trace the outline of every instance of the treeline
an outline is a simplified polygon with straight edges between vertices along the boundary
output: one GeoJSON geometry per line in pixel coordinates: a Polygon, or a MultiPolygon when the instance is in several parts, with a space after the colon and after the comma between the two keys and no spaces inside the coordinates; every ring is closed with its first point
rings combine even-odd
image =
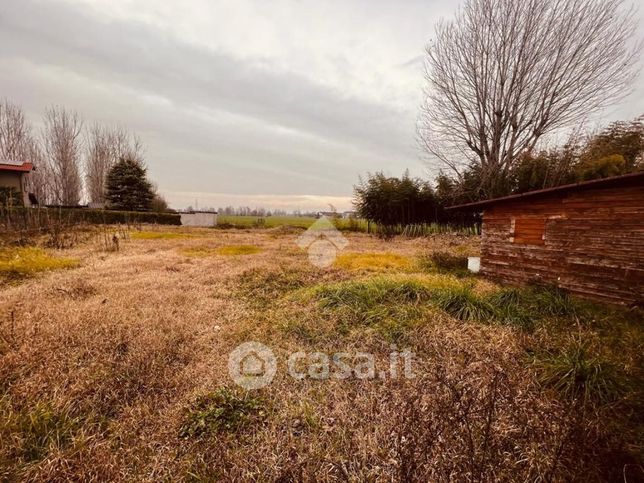
{"type": "MultiPolygon", "coordinates": [[[[220,215],[231,216],[248,216],[259,217],[282,216],[307,217],[313,217],[318,214],[315,212],[304,212],[300,210],[295,210],[291,212],[281,209],[252,208],[248,207],[239,207],[228,206],[224,207],[221,207],[217,210],[220,215]]],[[[187,210],[191,210],[190,206],[187,210]]]]}
{"type": "Polygon", "coordinates": [[[480,164],[473,164],[458,175],[439,174],[436,181],[436,197],[446,206],[541,189],[644,170],[644,115],[631,121],[617,121],[596,132],[584,133],[579,130],[573,132],[565,144],[561,146],[523,153],[514,160],[508,173],[499,172],[495,174],[484,173],[480,164]],[[494,186],[494,190],[490,193],[489,186],[494,186]],[[493,182],[488,181],[492,175],[493,182]]]}
{"type": "Polygon", "coordinates": [[[506,176],[501,172],[494,174],[490,183],[490,173],[484,173],[480,165],[472,165],[461,174],[451,176],[441,172],[433,184],[417,178],[411,178],[407,172],[400,178],[387,176],[382,173],[369,174],[354,187],[354,203],[361,217],[384,226],[402,226],[433,223],[448,223],[460,225],[474,224],[478,222],[478,215],[445,209],[450,206],[501,196],[634,172],[644,169],[644,115],[628,122],[616,122],[595,133],[585,134],[575,131],[563,146],[524,153],[513,162],[510,174],[506,176]],[[495,186],[494,196],[490,196],[488,189],[491,185],[495,186]]]}
{"type": "MultiPolygon", "coordinates": [[[[27,119],[22,107],[5,99],[0,102],[0,159],[31,161],[36,169],[28,175],[28,191],[34,194],[40,205],[77,206],[83,198],[92,203],[108,203],[107,176],[119,161],[136,162],[145,171],[144,148],[138,136],[122,126],[110,126],[99,123],[87,125],[79,114],[60,106],[53,106],[46,109],[43,115],[40,128],[36,130],[27,119]]],[[[145,209],[165,210],[168,206],[151,184],[152,196],[145,209]]],[[[125,205],[116,208],[124,209],[125,205]]]]}
{"type": "Polygon", "coordinates": [[[359,184],[354,187],[354,203],[359,217],[375,223],[382,227],[395,227],[438,223],[440,224],[470,225],[475,224],[479,221],[477,215],[446,211],[446,202],[439,197],[430,182],[417,178],[412,178],[406,171],[401,178],[387,176],[381,172],[373,174],[368,174],[366,178],[361,178],[359,184]]]}

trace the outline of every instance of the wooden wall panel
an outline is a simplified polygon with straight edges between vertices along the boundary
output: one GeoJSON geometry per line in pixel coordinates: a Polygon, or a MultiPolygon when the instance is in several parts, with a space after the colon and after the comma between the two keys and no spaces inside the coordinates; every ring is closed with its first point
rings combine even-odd
{"type": "Polygon", "coordinates": [[[492,207],[484,211],[483,222],[481,273],[506,283],[523,285],[528,283],[553,284],[579,295],[619,303],[642,303],[644,299],[644,186],[633,186],[625,188],[595,189],[574,192],[554,193],[537,200],[523,199],[511,200],[492,207]],[[513,221],[530,219],[512,231],[513,221]],[[541,244],[536,240],[541,229],[544,234],[541,244]]]}

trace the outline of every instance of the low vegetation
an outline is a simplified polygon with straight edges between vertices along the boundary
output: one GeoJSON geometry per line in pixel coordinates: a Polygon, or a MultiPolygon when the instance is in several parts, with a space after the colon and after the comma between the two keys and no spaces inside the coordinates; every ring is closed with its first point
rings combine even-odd
{"type": "Polygon", "coordinates": [[[74,258],[54,256],[47,251],[43,249],[35,247],[11,247],[9,248],[0,248],[0,279],[9,280],[31,276],[39,272],[60,269],[77,267],[80,261],[74,258]]]}
{"type": "Polygon", "coordinates": [[[229,246],[225,246],[217,249],[217,254],[221,255],[228,256],[249,255],[259,253],[261,250],[261,248],[253,245],[231,245],[229,246]]]}
{"type": "Polygon", "coordinates": [[[107,253],[89,241],[63,253],[83,263],[13,285],[0,293],[0,480],[122,480],[274,481],[442,481],[457,480],[584,481],[637,480],[642,453],[642,348],[644,337],[641,312],[582,302],[554,288],[505,288],[461,271],[464,254],[476,254],[476,238],[446,235],[421,241],[400,237],[388,242],[361,234],[346,234],[353,249],[328,269],[317,269],[296,245],[297,233],[266,230],[164,230],[133,242],[124,237],[119,250],[107,253]],[[286,373],[288,355],[299,352],[324,354],[347,353],[346,362],[354,364],[360,352],[373,355],[376,379],[295,379],[286,373]],[[271,347],[278,361],[277,375],[269,386],[250,392],[235,386],[227,372],[228,354],[239,344],[253,340],[271,347]],[[413,379],[404,378],[402,364],[390,378],[391,350],[412,352],[413,379]],[[235,255],[251,252],[253,256],[220,256],[223,248],[235,255]]]}
{"type": "Polygon", "coordinates": [[[183,424],[180,429],[179,436],[183,438],[190,438],[208,436],[215,436],[220,431],[236,432],[260,422],[265,413],[262,402],[258,398],[251,396],[248,392],[244,393],[226,388],[223,388],[198,398],[186,413],[183,424]]]}
{"type": "Polygon", "coordinates": [[[393,253],[345,253],[339,254],[335,261],[335,267],[351,270],[376,271],[399,270],[404,270],[412,268],[412,262],[410,258],[405,256],[393,253]]]}

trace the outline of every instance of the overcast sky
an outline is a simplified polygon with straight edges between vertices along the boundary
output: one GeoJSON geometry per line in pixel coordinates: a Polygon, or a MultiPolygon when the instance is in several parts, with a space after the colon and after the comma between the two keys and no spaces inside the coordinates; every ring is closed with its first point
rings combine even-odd
{"type": "MultiPolygon", "coordinates": [[[[439,18],[452,16],[456,5],[450,0],[423,1],[345,0],[223,0],[164,1],[160,0],[0,0],[0,95],[22,105],[35,124],[46,106],[56,104],[78,111],[89,125],[95,121],[126,126],[138,133],[147,148],[146,155],[150,176],[173,207],[226,205],[296,209],[324,209],[329,201],[342,210],[349,209],[352,186],[363,173],[380,170],[398,176],[408,167],[413,175],[428,176],[427,167],[415,143],[415,123],[421,98],[423,50],[439,18]]],[[[639,78],[634,94],[601,115],[602,122],[644,114],[644,79],[639,78]]]]}

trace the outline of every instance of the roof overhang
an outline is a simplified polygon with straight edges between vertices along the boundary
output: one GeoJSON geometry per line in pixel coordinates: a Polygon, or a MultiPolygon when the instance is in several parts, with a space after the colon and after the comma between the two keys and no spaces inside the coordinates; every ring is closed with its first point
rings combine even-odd
{"type": "Polygon", "coordinates": [[[538,190],[481,201],[451,206],[446,208],[448,210],[457,210],[480,211],[497,204],[541,197],[552,195],[562,194],[567,192],[580,191],[590,189],[619,187],[640,186],[644,186],[644,171],[640,171],[634,173],[570,184],[538,190]]]}
{"type": "Polygon", "coordinates": [[[0,171],[23,172],[30,172],[34,169],[33,164],[29,162],[15,161],[0,160],[0,171]]]}

